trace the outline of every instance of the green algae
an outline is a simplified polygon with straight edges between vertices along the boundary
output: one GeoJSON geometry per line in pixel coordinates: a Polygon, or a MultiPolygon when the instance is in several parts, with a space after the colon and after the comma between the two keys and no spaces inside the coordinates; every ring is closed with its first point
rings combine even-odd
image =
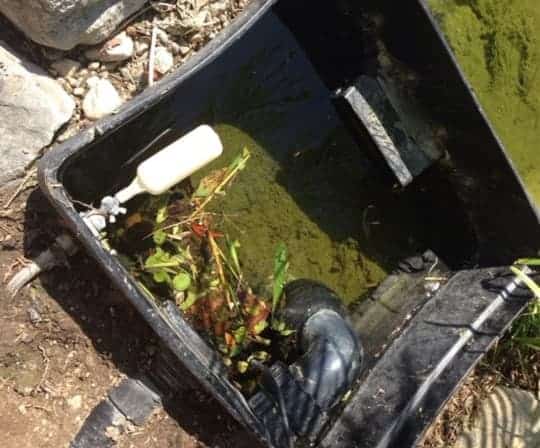
{"type": "Polygon", "coordinates": [[[538,171],[540,164],[540,58],[540,11],[537,0],[429,0],[431,6],[481,104],[509,152],[510,156],[536,202],[540,204],[540,178],[538,171]]]}
{"type": "Polygon", "coordinates": [[[392,230],[392,239],[382,237],[387,227],[382,223],[373,224],[377,213],[373,205],[382,200],[376,196],[379,188],[373,180],[368,181],[362,171],[361,153],[344,130],[337,130],[322,147],[295,153],[287,163],[280,162],[243,131],[228,124],[221,124],[214,126],[224,144],[224,155],[198,175],[199,178],[211,170],[228,165],[243,146],[248,147],[252,155],[246,167],[222,197],[216,198],[212,205],[214,211],[223,216],[217,227],[241,242],[239,253],[248,282],[260,290],[269,288],[275,246],[282,241],[288,248],[290,260],[290,275],[294,278],[310,278],[324,283],[336,291],[346,303],[354,302],[386,277],[387,272],[406,251],[403,246],[408,237],[408,228],[400,225],[392,230]],[[367,206],[372,212],[367,224],[362,218],[367,206]],[[366,226],[370,223],[375,228],[366,236],[366,226]]]}

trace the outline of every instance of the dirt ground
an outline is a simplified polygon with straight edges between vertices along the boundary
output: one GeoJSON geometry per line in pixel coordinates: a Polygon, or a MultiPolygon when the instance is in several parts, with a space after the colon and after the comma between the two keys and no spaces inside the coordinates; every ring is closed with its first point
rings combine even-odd
{"type": "MultiPolygon", "coordinates": [[[[92,409],[123,377],[145,371],[158,347],[151,330],[112,287],[92,259],[79,254],[66,265],[43,275],[12,299],[0,288],[0,430],[3,448],[67,447],[92,409]]],[[[118,440],[119,448],[160,447],[230,447],[251,446],[245,434],[217,404],[200,391],[187,388],[166,403],[167,412],[160,410],[153,415],[145,427],[133,429],[118,440]]],[[[62,228],[46,200],[32,184],[33,180],[9,207],[5,207],[17,184],[0,192],[0,280],[3,285],[24,262],[24,257],[30,258],[44,248],[62,228]]]]}

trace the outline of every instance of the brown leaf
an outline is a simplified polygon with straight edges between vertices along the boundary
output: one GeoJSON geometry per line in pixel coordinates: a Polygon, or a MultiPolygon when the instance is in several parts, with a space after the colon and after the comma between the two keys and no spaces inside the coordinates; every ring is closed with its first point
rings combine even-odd
{"type": "Polygon", "coordinates": [[[230,348],[232,348],[236,345],[236,341],[233,335],[227,332],[225,332],[224,337],[226,345],[230,348]]]}
{"type": "Polygon", "coordinates": [[[248,331],[252,334],[256,334],[256,326],[261,322],[266,320],[269,316],[271,311],[269,307],[266,302],[258,298],[258,303],[252,311],[248,320],[247,321],[247,325],[248,331]]]}

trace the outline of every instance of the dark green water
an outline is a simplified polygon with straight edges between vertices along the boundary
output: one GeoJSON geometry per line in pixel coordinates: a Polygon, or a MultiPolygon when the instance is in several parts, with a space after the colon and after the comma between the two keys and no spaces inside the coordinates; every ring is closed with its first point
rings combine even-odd
{"type": "Polygon", "coordinates": [[[482,105],[508,150],[510,155],[536,202],[540,204],[540,30],[540,2],[536,0],[428,0],[446,35],[467,77],[471,83],[482,105]]]}
{"type": "Polygon", "coordinates": [[[240,256],[246,276],[254,288],[265,289],[270,283],[274,251],[278,242],[283,241],[289,249],[291,266],[290,273],[293,278],[310,278],[323,282],[332,288],[348,303],[354,302],[379,283],[406,253],[411,243],[409,229],[402,221],[404,210],[399,206],[392,206],[392,192],[383,193],[377,180],[366,174],[364,156],[343,128],[337,128],[321,147],[299,149],[287,159],[279,162],[246,133],[230,125],[222,124],[215,126],[223,141],[225,149],[224,155],[204,172],[225,166],[233,160],[243,147],[248,147],[252,155],[246,168],[226,191],[226,195],[214,201],[213,209],[224,214],[220,225],[232,237],[241,241],[240,256]]]}

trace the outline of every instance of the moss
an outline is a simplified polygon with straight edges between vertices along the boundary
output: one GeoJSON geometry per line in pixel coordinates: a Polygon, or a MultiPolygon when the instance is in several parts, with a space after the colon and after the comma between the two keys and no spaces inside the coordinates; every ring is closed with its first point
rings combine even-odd
{"type": "Polygon", "coordinates": [[[197,176],[204,176],[208,171],[228,165],[244,145],[248,147],[252,155],[245,169],[228,189],[223,197],[213,202],[214,211],[224,216],[220,227],[242,244],[239,252],[244,272],[250,283],[259,290],[269,287],[275,247],[281,240],[288,246],[290,257],[290,275],[295,278],[310,278],[323,282],[333,289],[348,303],[353,302],[386,277],[387,273],[408,250],[410,242],[410,231],[401,219],[403,211],[397,207],[389,207],[395,215],[392,219],[380,216],[378,211],[387,200],[379,196],[380,186],[367,179],[362,169],[362,155],[345,130],[337,130],[321,148],[314,148],[299,152],[288,161],[278,161],[247,134],[231,125],[219,124],[214,127],[224,142],[225,151],[223,156],[197,176]],[[383,221],[373,225],[369,237],[365,236],[365,226],[362,222],[363,211],[371,204],[369,221],[383,221]]]}
{"type": "Polygon", "coordinates": [[[536,201],[540,203],[540,178],[537,171],[540,164],[540,74],[540,11],[537,0],[430,0],[431,5],[463,69],[487,114],[505,145],[514,163],[536,201]]]}

